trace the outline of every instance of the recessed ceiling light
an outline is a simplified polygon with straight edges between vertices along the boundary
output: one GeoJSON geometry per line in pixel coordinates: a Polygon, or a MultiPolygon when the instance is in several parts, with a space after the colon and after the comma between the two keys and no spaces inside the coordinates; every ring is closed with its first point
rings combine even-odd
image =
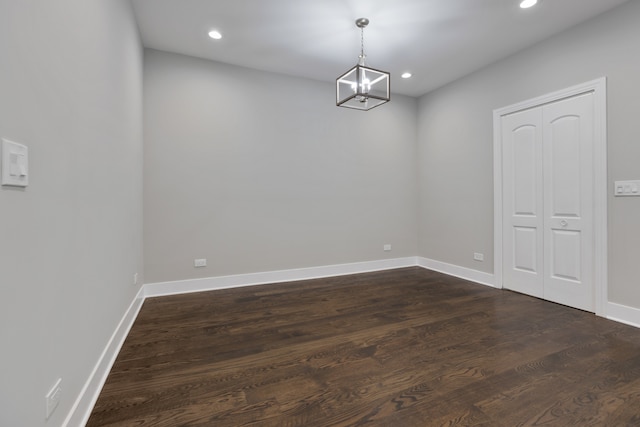
{"type": "Polygon", "coordinates": [[[211,30],[208,34],[210,38],[217,40],[221,39],[222,37],[221,33],[219,31],[215,30],[211,30]]]}
{"type": "Polygon", "coordinates": [[[412,77],[412,74],[410,72],[406,72],[401,75],[401,76],[403,79],[407,79],[412,77]]]}
{"type": "Polygon", "coordinates": [[[520,8],[526,9],[524,8],[529,8],[537,4],[538,0],[522,0],[520,4],[520,8]]]}

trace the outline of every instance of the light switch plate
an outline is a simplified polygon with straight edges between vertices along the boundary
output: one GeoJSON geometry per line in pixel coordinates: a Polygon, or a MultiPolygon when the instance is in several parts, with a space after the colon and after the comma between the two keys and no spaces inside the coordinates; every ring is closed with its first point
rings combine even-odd
{"type": "Polygon", "coordinates": [[[614,186],[614,195],[617,197],[625,197],[640,196],[640,180],[630,180],[626,181],[615,181],[614,186]]]}
{"type": "Polygon", "coordinates": [[[2,185],[11,186],[26,187],[28,184],[28,148],[24,145],[13,142],[6,139],[2,139],[2,185]]]}
{"type": "Polygon", "coordinates": [[[59,378],[54,385],[46,395],[45,397],[46,411],[46,419],[48,419],[52,413],[56,408],[60,402],[62,391],[61,383],[63,378],[59,378]]]}

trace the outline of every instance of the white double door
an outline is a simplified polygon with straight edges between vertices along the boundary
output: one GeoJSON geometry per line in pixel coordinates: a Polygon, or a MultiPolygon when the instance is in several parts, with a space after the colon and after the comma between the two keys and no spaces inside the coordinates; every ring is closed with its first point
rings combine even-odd
{"type": "Polygon", "coordinates": [[[594,93],[586,93],[541,106],[513,113],[502,117],[503,217],[503,283],[505,288],[588,311],[595,311],[594,263],[594,93]]]}

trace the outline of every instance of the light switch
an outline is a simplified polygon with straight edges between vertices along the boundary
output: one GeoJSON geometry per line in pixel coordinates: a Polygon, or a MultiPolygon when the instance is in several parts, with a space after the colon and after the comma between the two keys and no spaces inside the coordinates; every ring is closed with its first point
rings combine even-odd
{"type": "Polygon", "coordinates": [[[4,139],[2,141],[2,185],[25,187],[28,185],[28,148],[24,145],[4,139]]]}
{"type": "Polygon", "coordinates": [[[616,181],[614,187],[614,195],[617,197],[626,197],[633,196],[637,197],[640,196],[640,180],[632,180],[628,181],[616,181]]]}

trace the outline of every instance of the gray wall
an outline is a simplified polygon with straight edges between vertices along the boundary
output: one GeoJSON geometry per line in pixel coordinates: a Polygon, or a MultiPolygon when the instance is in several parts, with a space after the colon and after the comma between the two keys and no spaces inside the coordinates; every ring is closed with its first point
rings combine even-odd
{"type": "MultiPolygon", "coordinates": [[[[609,181],[640,178],[640,145],[636,128],[640,94],[636,81],[640,71],[640,1],[632,2],[417,100],[396,95],[390,104],[366,113],[335,108],[332,85],[260,72],[167,53],[147,51],[144,72],[145,142],[144,175],[146,282],[152,282],[363,261],[418,255],[491,273],[493,261],[492,109],[602,76],[608,76],[609,181]],[[208,268],[193,269],[193,258],[208,258],[208,268]],[[473,262],[472,252],[484,252],[485,263],[473,262]],[[391,253],[381,251],[385,242],[394,245],[391,253]]],[[[63,378],[62,403],[47,424],[61,424],[138,288],[132,284],[132,275],[143,270],[142,50],[128,0],[59,0],[55,2],[0,0],[0,136],[29,145],[31,184],[26,190],[0,188],[0,341],[3,345],[0,367],[0,426],[44,426],[44,395],[59,376],[63,378]]],[[[640,309],[640,291],[635,267],[640,256],[640,198],[614,198],[608,195],[610,300],[640,309]]]]}
{"type": "Polygon", "coordinates": [[[26,144],[30,151],[30,186],[24,190],[1,187],[0,195],[0,426],[45,426],[45,394],[59,377],[63,378],[61,404],[46,424],[57,427],[64,420],[138,288],[132,285],[133,273],[142,271],[142,51],[129,0],[58,0],[54,1],[0,0],[0,136],[26,144]]]}
{"type": "Polygon", "coordinates": [[[637,265],[640,258],[640,198],[612,198],[613,180],[640,179],[640,133],[637,126],[640,109],[640,87],[638,81],[640,74],[640,1],[631,1],[608,13],[495,64],[421,98],[419,102],[419,190],[420,194],[419,233],[419,255],[441,261],[488,272],[493,271],[493,210],[492,113],[495,109],[603,76],[608,78],[608,130],[609,300],[640,309],[640,287],[638,283],[637,265]],[[484,264],[473,261],[473,252],[485,252],[484,264]]]}
{"type": "Polygon", "coordinates": [[[417,173],[416,168],[417,100],[395,95],[389,104],[367,112],[336,108],[334,85],[262,72],[164,52],[145,50],[144,99],[145,121],[145,215],[145,274],[148,282],[154,282],[415,256],[417,249],[417,173]],[[207,258],[207,268],[193,268],[193,258],[207,258]],[[392,244],[392,252],[383,252],[384,243],[392,244]]]}

